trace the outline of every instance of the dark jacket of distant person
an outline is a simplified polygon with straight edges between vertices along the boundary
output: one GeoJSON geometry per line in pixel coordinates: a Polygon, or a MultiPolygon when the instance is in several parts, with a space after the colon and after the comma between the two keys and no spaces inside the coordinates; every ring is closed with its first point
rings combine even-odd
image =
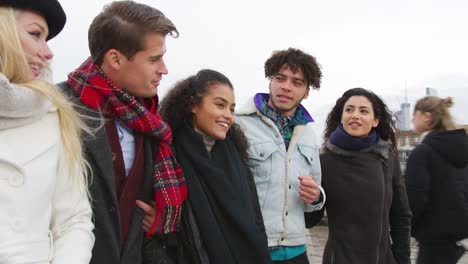
{"type": "Polygon", "coordinates": [[[405,175],[408,195],[413,216],[412,225],[412,234],[418,241],[431,242],[453,242],[468,237],[468,141],[466,132],[462,129],[439,132],[431,131],[409,156],[405,175]]]}

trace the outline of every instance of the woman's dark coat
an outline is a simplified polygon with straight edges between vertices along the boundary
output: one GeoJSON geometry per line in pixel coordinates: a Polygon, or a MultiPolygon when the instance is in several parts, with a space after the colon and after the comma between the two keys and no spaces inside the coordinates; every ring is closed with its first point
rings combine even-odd
{"type": "Polygon", "coordinates": [[[411,215],[397,155],[383,140],[378,143],[362,151],[349,151],[341,149],[329,142],[326,143],[327,151],[321,155],[322,179],[322,185],[327,196],[324,209],[313,214],[316,223],[322,216],[325,208],[327,212],[329,228],[329,235],[323,256],[323,263],[370,264],[377,264],[410,263],[410,227],[411,215]]]}
{"type": "Polygon", "coordinates": [[[227,263],[248,264],[262,264],[271,262],[268,250],[267,239],[252,175],[242,160],[237,148],[228,136],[227,140],[217,141],[210,154],[206,149],[201,136],[188,126],[175,131],[173,144],[177,158],[183,170],[187,183],[189,194],[188,199],[184,205],[181,230],[179,240],[183,245],[185,258],[191,263],[202,263],[223,264],[227,263]]]}
{"type": "Polygon", "coordinates": [[[418,241],[427,243],[454,242],[468,237],[468,139],[465,130],[460,129],[443,132],[431,132],[424,139],[412,152],[408,158],[405,176],[410,207],[413,213],[412,228],[412,234],[418,241]]]}

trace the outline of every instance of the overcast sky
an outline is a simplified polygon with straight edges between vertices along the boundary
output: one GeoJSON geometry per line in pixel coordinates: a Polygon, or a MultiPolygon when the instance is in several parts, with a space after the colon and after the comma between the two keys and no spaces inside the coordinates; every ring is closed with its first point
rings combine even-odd
{"type": "MultiPolygon", "coordinates": [[[[142,0],[138,1],[155,7],[166,14],[178,28],[180,35],[178,39],[168,38],[165,60],[170,73],[164,77],[159,89],[159,94],[164,95],[175,82],[190,75],[203,68],[215,69],[227,75],[234,85],[238,106],[242,105],[254,92],[268,92],[268,83],[263,74],[263,64],[273,51],[290,47],[299,48],[315,56],[321,65],[324,74],[321,90],[312,92],[304,104],[316,120],[318,130],[322,129],[324,120],[334,102],[345,90],[355,87],[363,87],[372,90],[383,97],[392,110],[397,110],[407,94],[410,103],[425,95],[425,87],[432,87],[438,90],[440,96],[453,96],[456,104],[453,111],[458,123],[468,124],[468,15],[468,0],[394,0],[390,1],[372,0],[291,0],[287,1],[271,0],[206,0],[186,1],[172,0],[158,1],[142,0]]],[[[61,81],[89,55],[87,43],[87,30],[92,20],[109,0],[59,0],[64,8],[68,18],[64,31],[49,43],[55,54],[53,65],[55,81],[61,81]]]]}

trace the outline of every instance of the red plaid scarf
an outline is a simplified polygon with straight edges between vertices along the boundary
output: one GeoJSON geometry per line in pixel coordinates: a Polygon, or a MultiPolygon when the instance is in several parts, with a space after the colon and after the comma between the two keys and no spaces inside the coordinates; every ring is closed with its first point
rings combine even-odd
{"type": "Polygon", "coordinates": [[[154,164],[153,185],[156,208],[156,215],[155,220],[147,234],[164,234],[177,231],[181,212],[181,206],[187,195],[186,183],[182,171],[173,154],[169,145],[172,140],[172,133],[170,128],[162,119],[157,110],[158,96],[146,100],[144,106],[133,97],[119,87],[105,75],[103,71],[88,58],[79,68],[69,74],[68,82],[82,103],[94,109],[102,112],[106,117],[118,120],[133,130],[155,138],[159,142],[154,164]]]}

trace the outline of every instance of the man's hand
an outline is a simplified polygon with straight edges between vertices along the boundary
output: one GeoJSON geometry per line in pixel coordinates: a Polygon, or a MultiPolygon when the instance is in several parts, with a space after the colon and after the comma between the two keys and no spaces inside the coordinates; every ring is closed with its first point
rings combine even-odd
{"type": "Polygon", "coordinates": [[[154,201],[150,201],[151,205],[148,204],[140,200],[137,200],[136,203],[137,206],[142,209],[145,213],[145,215],[142,221],[142,226],[145,232],[146,232],[150,229],[152,225],[155,220],[155,213],[156,215],[155,209],[155,205],[154,201]]]}
{"type": "Polygon", "coordinates": [[[306,203],[310,204],[319,199],[320,195],[320,190],[318,185],[312,176],[299,176],[298,178],[300,182],[299,195],[300,199],[304,201],[306,203]]]}

